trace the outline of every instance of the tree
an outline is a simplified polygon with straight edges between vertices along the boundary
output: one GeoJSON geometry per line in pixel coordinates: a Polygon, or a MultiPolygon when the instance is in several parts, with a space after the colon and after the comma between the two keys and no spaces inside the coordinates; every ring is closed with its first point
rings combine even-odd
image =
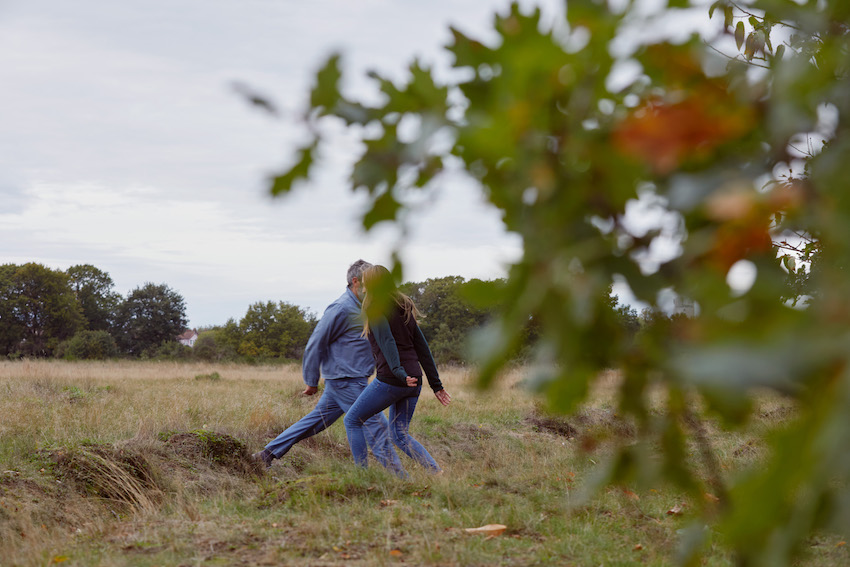
{"type": "Polygon", "coordinates": [[[70,287],[67,274],[35,263],[28,263],[20,266],[4,265],[0,271],[0,282],[3,305],[0,315],[5,354],[17,353],[27,356],[50,356],[59,343],[75,334],[84,324],[80,307],[70,287]]]}
{"type": "Polygon", "coordinates": [[[14,276],[18,267],[13,264],[0,265],[0,354],[7,355],[19,352],[19,346],[23,338],[24,330],[23,324],[16,316],[17,297],[14,276]]]}
{"type": "Polygon", "coordinates": [[[278,303],[269,302],[256,302],[250,306],[238,325],[242,336],[237,350],[242,356],[297,359],[301,356],[316,322],[315,318],[299,307],[282,301],[278,303]]]}
{"type": "Polygon", "coordinates": [[[145,352],[154,353],[165,341],[176,341],[176,337],[185,329],[187,322],[183,297],[165,284],[146,283],[130,292],[126,298],[118,307],[116,321],[118,332],[117,341],[124,352],[137,356],[145,352]]]}
{"type": "Polygon", "coordinates": [[[467,362],[466,338],[470,331],[482,327],[491,314],[490,310],[476,307],[467,298],[464,291],[467,282],[461,276],[447,276],[442,278],[434,278],[421,282],[410,282],[404,284],[398,289],[412,298],[423,316],[419,323],[437,362],[467,362]]]}
{"type": "Polygon", "coordinates": [[[67,271],[71,287],[80,305],[89,330],[110,330],[116,310],[121,301],[121,295],[113,291],[114,283],[109,274],[89,264],[71,266],[67,271]]]}
{"type": "MultiPolygon", "coordinates": [[[[506,228],[523,236],[524,252],[496,301],[502,311],[481,342],[481,381],[490,384],[519,342],[529,319],[537,324],[539,360],[551,369],[539,383],[551,406],[567,413],[583,400],[602,363],[616,363],[624,375],[618,411],[636,420],[644,442],[662,447],[660,463],[644,444],[623,446],[600,478],[613,483],[662,475],[702,501],[701,492],[710,491],[722,500],[719,512],[704,504],[704,522],[718,522],[743,564],[784,564],[812,529],[849,523],[839,512],[850,496],[850,461],[844,457],[850,437],[845,418],[850,408],[850,353],[846,331],[850,318],[850,221],[845,165],[850,157],[850,72],[850,4],[843,0],[808,1],[754,0],[746,6],[751,33],[734,24],[742,9],[731,2],[719,1],[724,20],[718,34],[737,33],[745,61],[732,61],[723,74],[715,70],[716,46],[700,37],[679,45],[655,39],[628,49],[611,44],[625,27],[651,24],[632,3],[613,11],[602,0],[569,0],[566,25],[547,30],[538,11],[524,15],[516,5],[493,20],[496,39],[486,44],[452,28],[453,75],[450,83],[440,82],[428,67],[412,62],[406,78],[395,83],[372,72],[382,95],[377,103],[364,104],[341,93],[339,55],[332,55],[317,74],[304,119],[310,139],[297,152],[293,164],[271,181],[271,193],[279,196],[310,175],[329,121],[346,123],[363,141],[363,153],[351,171],[351,187],[370,196],[362,221],[366,230],[383,221],[405,224],[406,194],[433,190],[442,173],[457,164],[480,184],[489,202],[501,211],[506,228]],[[705,445],[690,399],[696,396],[731,427],[747,418],[753,391],[764,386],[794,397],[800,406],[796,421],[771,437],[773,450],[765,465],[743,477],[726,478],[703,445],[705,475],[686,460],[688,436],[705,445]],[[657,308],[659,295],[670,290],[699,304],[701,315],[654,326],[635,341],[620,331],[603,291],[616,277],[624,279],[640,301],[657,308]],[[656,270],[641,264],[658,233],[632,234],[624,221],[626,201],[653,192],[681,219],[681,254],[656,270]],[[818,268],[808,282],[819,299],[806,310],[793,310],[782,301],[787,280],[772,237],[789,229],[810,235],[820,244],[818,268]],[[805,178],[776,179],[776,172],[791,169],[800,157],[793,149],[795,138],[821,128],[828,141],[807,159],[805,178]],[[747,262],[758,272],[754,284],[741,295],[733,295],[725,279],[736,263],[747,262]],[[667,391],[665,407],[651,411],[646,401],[649,388],[667,391]],[[793,31],[781,51],[773,48],[777,21],[793,31]],[[623,62],[641,71],[624,82],[609,80],[623,62]],[[402,138],[397,135],[400,120],[414,127],[402,138]],[[764,67],[759,75],[751,71],[754,59],[764,67]],[[825,112],[834,117],[827,126],[818,116],[825,112]]],[[[689,532],[683,558],[694,557],[705,531],[689,532]]],[[[684,0],[669,0],[669,12],[689,4],[684,0]]]]}

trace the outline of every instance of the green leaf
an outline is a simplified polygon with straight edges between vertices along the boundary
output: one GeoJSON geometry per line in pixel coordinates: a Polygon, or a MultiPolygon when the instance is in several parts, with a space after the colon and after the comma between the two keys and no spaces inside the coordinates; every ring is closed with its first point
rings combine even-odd
{"type": "Polygon", "coordinates": [[[735,34],[735,39],[739,51],[744,43],[745,35],[745,27],[743,21],[739,21],[736,27],[735,34]]]}
{"type": "Polygon", "coordinates": [[[790,255],[782,256],[782,261],[784,266],[788,271],[792,273],[796,271],[796,258],[790,255]]]}
{"type": "Polygon", "coordinates": [[[782,60],[785,50],[785,44],[781,44],[776,48],[774,58],[777,60],[782,60]]]}
{"type": "Polygon", "coordinates": [[[312,166],[314,159],[313,155],[317,147],[318,139],[314,139],[312,142],[297,151],[295,163],[287,170],[281,174],[273,177],[270,191],[273,196],[278,196],[290,192],[296,182],[309,178],[310,167],[312,166]]]}
{"type": "Polygon", "coordinates": [[[316,84],[311,93],[310,103],[313,108],[319,109],[323,109],[325,113],[330,113],[334,109],[341,97],[338,86],[341,75],[339,67],[340,55],[334,52],[328,59],[318,72],[316,78],[316,84]]]}
{"type": "Polygon", "coordinates": [[[734,21],[734,7],[730,4],[726,4],[724,8],[724,25],[725,29],[729,30],[732,28],[734,21]]]}
{"type": "Polygon", "coordinates": [[[469,38],[456,28],[452,27],[450,29],[453,40],[446,48],[456,57],[453,66],[457,68],[470,67],[477,69],[480,64],[491,59],[492,50],[480,42],[469,38]]]}
{"type": "Polygon", "coordinates": [[[379,222],[393,220],[401,206],[399,202],[394,197],[391,190],[388,189],[373,200],[369,209],[363,216],[363,225],[366,230],[370,230],[373,226],[379,222]]]}
{"type": "Polygon", "coordinates": [[[756,50],[756,40],[755,33],[752,33],[747,36],[746,40],[745,49],[745,56],[748,61],[752,60],[755,54],[756,50]]]}

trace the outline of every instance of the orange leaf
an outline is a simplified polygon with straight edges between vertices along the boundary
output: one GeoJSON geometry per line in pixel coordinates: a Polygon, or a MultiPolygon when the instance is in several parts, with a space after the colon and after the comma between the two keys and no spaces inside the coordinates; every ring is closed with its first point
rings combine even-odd
{"type": "Polygon", "coordinates": [[[633,551],[639,551],[643,549],[643,548],[642,544],[638,543],[633,547],[633,551]]]}
{"type": "Polygon", "coordinates": [[[613,133],[613,143],[621,153],[647,163],[656,173],[665,174],[670,173],[685,162],[706,159],[718,147],[725,143],[739,138],[750,131],[753,121],[753,113],[750,108],[738,105],[727,95],[723,94],[711,83],[705,82],[695,91],[674,94],[682,100],[651,100],[637,108],[618,125],[613,133]]]}
{"type": "Polygon", "coordinates": [[[622,491],[624,495],[630,499],[635,501],[639,501],[640,497],[635,493],[634,492],[627,489],[623,489],[622,491]]]}
{"type": "Polygon", "coordinates": [[[389,555],[395,557],[400,557],[404,554],[401,550],[397,549],[393,549],[389,551],[389,555]]]}

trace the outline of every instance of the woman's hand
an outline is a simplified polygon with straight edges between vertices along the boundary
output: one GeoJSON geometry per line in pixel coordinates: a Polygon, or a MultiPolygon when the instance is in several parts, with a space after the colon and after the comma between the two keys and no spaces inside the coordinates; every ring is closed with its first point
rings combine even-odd
{"type": "Polygon", "coordinates": [[[443,406],[448,406],[451,400],[451,397],[445,389],[435,392],[436,399],[437,398],[443,406]]]}
{"type": "Polygon", "coordinates": [[[408,387],[414,387],[418,386],[418,378],[410,376],[406,376],[406,382],[408,387]]]}

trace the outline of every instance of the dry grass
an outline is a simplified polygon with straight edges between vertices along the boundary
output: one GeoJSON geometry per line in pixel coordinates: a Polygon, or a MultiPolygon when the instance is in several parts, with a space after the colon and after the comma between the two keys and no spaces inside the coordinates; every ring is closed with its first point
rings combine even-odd
{"type": "MultiPolygon", "coordinates": [[[[668,565],[675,553],[677,534],[693,518],[666,514],[674,506],[688,503],[672,489],[607,490],[577,509],[578,489],[605,457],[606,444],[597,444],[590,453],[581,449],[587,437],[615,439],[630,435],[629,424],[614,413],[617,372],[600,376],[589,404],[569,418],[547,415],[538,400],[523,390],[524,368],[512,369],[487,393],[474,388],[474,375],[466,369],[445,369],[440,376],[455,400],[445,409],[429,394],[424,394],[411,429],[446,471],[435,478],[402,456],[412,479],[400,482],[375,465],[366,471],[353,466],[341,423],[301,443],[263,475],[257,475],[247,455],[313,408],[316,400],[297,395],[303,388],[299,367],[166,363],[0,362],[0,564],[28,566],[62,562],[71,565],[193,565],[202,564],[389,565],[398,563],[444,565],[635,564],[668,565]],[[489,523],[507,524],[507,534],[495,539],[468,536],[462,529],[489,523]]],[[[756,464],[763,454],[760,434],[767,425],[787,418],[793,411],[785,400],[764,397],[752,428],[733,435],[710,423],[708,428],[724,469],[756,464]]],[[[815,542],[809,564],[840,565],[848,560],[848,553],[828,538],[815,542]]],[[[706,558],[706,565],[731,565],[731,559],[715,542],[706,558]]]]}

